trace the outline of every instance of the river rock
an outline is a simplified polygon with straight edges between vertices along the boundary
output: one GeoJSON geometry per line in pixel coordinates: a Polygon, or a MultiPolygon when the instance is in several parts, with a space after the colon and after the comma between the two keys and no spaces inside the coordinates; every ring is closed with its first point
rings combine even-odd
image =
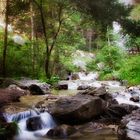
{"type": "Polygon", "coordinates": [[[77,73],[73,73],[71,76],[71,80],[76,80],[80,79],[79,74],[77,73]]]}
{"type": "Polygon", "coordinates": [[[51,129],[47,132],[46,136],[53,138],[66,138],[75,133],[76,133],[77,130],[76,129],[74,126],[65,125],[63,124],[64,125],[56,126],[56,127],[51,129]]]}
{"type": "Polygon", "coordinates": [[[103,86],[98,88],[96,87],[90,87],[86,90],[82,92],[78,93],[80,94],[87,95],[96,96],[100,96],[98,97],[103,96],[108,93],[106,91],[106,90],[107,89],[103,86]]]}
{"type": "Polygon", "coordinates": [[[59,83],[57,87],[59,90],[68,90],[68,84],[63,83],[65,84],[63,84],[59,83]]]}
{"type": "Polygon", "coordinates": [[[81,85],[76,89],[79,90],[86,90],[90,87],[87,85],[81,85]]]}
{"type": "Polygon", "coordinates": [[[133,111],[132,114],[126,116],[122,119],[120,129],[119,127],[118,133],[121,140],[125,139],[129,138],[127,139],[135,140],[139,140],[140,138],[140,109],[133,111]]]}
{"type": "Polygon", "coordinates": [[[4,116],[3,115],[2,111],[0,111],[0,125],[2,123],[6,123],[6,120],[4,116]]]}
{"type": "Polygon", "coordinates": [[[139,96],[133,96],[129,99],[134,102],[139,102],[140,100],[139,96]]]}
{"type": "Polygon", "coordinates": [[[21,88],[30,90],[31,94],[35,95],[39,95],[51,93],[49,92],[50,86],[50,85],[46,83],[42,82],[41,82],[38,80],[33,80],[24,78],[24,79],[18,81],[18,83],[19,83],[21,88]]]}
{"type": "Polygon", "coordinates": [[[6,88],[11,85],[18,85],[18,82],[12,79],[8,78],[0,78],[0,87],[5,88],[6,88]]]}
{"type": "Polygon", "coordinates": [[[43,90],[37,85],[33,84],[29,86],[29,89],[32,95],[44,95],[44,94],[43,90]]]}
{"type": "Polygon", "coordinates": [[[122,117],[129,114],[134,110],[138,109],[138,107],[136,106],[124,104],[113,104],[109,106],[104,110],[104,111],[102,115],[99,116],[101,117],[100,121],[103,122],[108,123],[106,122],[113,123],[119,123],[121,121],[122,117]]]}
{"type": "Polygon", "coordinates": [[[28,129],[30,131],[34,131],[42,129],[42,121],[40,117],[38,116],[30,118],[26,121],[27,130],[28,129]]]}
{"type": "Polygon", "coordinates": [[[90,95],[94,97],[99,97],[104,100],[108,102],[110,104],[118,104],[118,103],[114,98],[113,100],[113,96],[111,94],[107,93],[106,89],[103,85],[102,87],[89,87],[87,90],[79,92],[78,94],[85,95],[90,95]]]}
{"type": "Polygon", "coordinates": [[[13,89],[5,88],[7,89],[0,89],[0,107],[1,107],[6,104],[12,102],[18,102],[20,97],[23,96],[27,94],[25,90],[25,93],[23,90],[13,89]]]}
{"type": "Polygon", "coordinates": [[[49,113],[53,116],[60,121],[64,123],[68,123],[75,124],[80,123],[84,121],[87,121],[91,119],[96,116],[100,115],[102,113],[106,106],[106,102],[102,100],[102,99],[98,97],[94,97],[90,95],[74,95],[76,96],[68,97],[64,97],[59,99],[55,102],[47,106],[48,108],[49,113]]]}

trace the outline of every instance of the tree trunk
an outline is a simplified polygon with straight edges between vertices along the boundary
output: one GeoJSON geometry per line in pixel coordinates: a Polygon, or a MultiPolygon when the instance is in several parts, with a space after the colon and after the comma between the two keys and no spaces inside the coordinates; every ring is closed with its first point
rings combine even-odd
{"type": "Polygon", "coordinates": [[[49,72],[50,62],[50,54],[48,52],[46,57],[45,64],[45,69],[46,77],[50,79],[51,77],[50,70],[49,72]]]}
{"type": "Polygon", "coordinates": [[[35,47],[34,42],[35,38],[34,27],[34,18],[33,5],[32,0],[30,4],[31,20],[31,38],[32,46],[31,44],[32,52],[32,67],[33,77],[35,74],[35,47]]]}
{"type": "Polygon", "coordinates": [[[6,77],[6,62],[7,54],[8,40],[8,24],[9,20],[8,13],[9,15],[8,11],[9,5],[9,0],[6,1],[6,6],[5,19],[5,28],[4,39],[3,52],[3,60],[2,65],[3,63],[2,70],[3,77],[6,77]]]}

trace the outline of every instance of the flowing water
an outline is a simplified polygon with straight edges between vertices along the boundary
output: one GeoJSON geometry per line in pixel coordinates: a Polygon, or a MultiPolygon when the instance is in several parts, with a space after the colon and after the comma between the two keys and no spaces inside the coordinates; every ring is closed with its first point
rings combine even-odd
{"type": "MultiPolygon", "coordinates": [[[[10,122],[14,121],[18,122],[19,129],[19,133],[15,138],[14,140],[53,140],[51,139],[42,137],[50,130],[50,129],[55,127],[57,124],[54,120],[52,116],[48,113],[47,112],[43,113],[38,112],[36,109],[29,109],[26,111],[19,111],[21,112],[15,114],[11,114],[5,113],[4,115],[8,122],[10,122]],[[26,121],[30,118],[35,117],[37,116],[41,118],[41,123],[42,129],[36,131],[32,131],[32,132],[27,130],[26,121]]],[[[96,74],[98,73],[88,73],[90,74],[79,73],[80,80],[77,80],[61,81],[68,84],[68,86],[69,90],[61,91],[58,92],[57,95],[64,96],[73,95],[77,93],[77,87],[81,85],[86,85],[94,87],[100,87],[104,85],[107,88],[108,92],[112,93],[115,99],[120,103],[125,103],[140,106],[140,104],[130,101],[130,97],[132,96],[132,93],[127,91],[125,87],[120,85],[120,83],[116,81],[97,81],[96,79],[98,75],[96,74]]],[[[74,137],[65,139],[66,140],[111,140],[116,140],[118,139],[116,134],[112,133],[111,131],[107,129],[102,129],[104,130],[98,130],[97,132],[93,133],[86,133],[81,136],[74,137]]],[[[15,106],[19,106],[19,104],[25,105],[28,108],[33,106],[38,102],[47,97],[45,96],[25,96],[21,98],[21,103],[15,103],[15,106]]],[[[138,87],[133,94],[140,95],[140,91],[138,87]]],[[[58,140],[60,139],[55,139],[58,140]]]]}
{"type": "MultiPolygon", "coordinates": [[[[19,132],[19,134],[13,139],[16,140],[52,140],[52,139],[44,137],[48,131],[52,128],[53,128],[57,125],[53,118],[50,114],[46,112],[44,113],[40,113],[36,110],[29,110],[27,111],[26,111],[11,115],[5,114],[4,115],[7,120],[7,122],[11,122],[14,121],[18,122],[19,132]],[[34,117],[35,117],[38,116],[41,118],[41,123],[42,129],[35,131],[28,131],[27,128],[26,123],[27,119],[34,117]]],[[[100,130],[95,133],[85,133],[84,135],[76,137],[68,138],[64,140],[93,140],[94,137],[94,140],[117,140],[117,135],[116,135],[111,131],[107,129],[102,129],[104,130],[100,130]]],[[[59,139],[54,139],[57,140],[61,140],[59,139]]]]}
{"type": "Polygon", "coordinates": [[[36,110],[27,110],[29,111],[22,112],[15,114],[11,115],[5,114],[4,115],[7,120],[7,122],[11,122],[14,121],[18,122],[19,132],[19,133],[15,138],[15,140],[40,140],[40,138],[44,136],[50,129],[55,127],[56,125],[55,121],[54,121],[52,116],[48,113],[47,112],[43,113],[40,113],[36,110]],[[42,129],[35,131],[31,132],[33,131],[28,131],[27,128],[26,123],[27,119],[34,117],[36,117],[37,116],[41,118],[41,127],[42,129]]]}

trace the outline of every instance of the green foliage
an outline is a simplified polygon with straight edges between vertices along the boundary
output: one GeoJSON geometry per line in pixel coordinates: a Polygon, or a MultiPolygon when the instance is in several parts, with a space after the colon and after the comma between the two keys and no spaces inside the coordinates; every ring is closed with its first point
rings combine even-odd
{"type": "Polygon", "coordinates": [[[108,70],[109,69],[116,70],[120,68],[120,64],[122,60],[122,53],[120,49],[114,46],[106,46],[102,48],[100,54],[99,52],[99,57],[100,61],[104,63],[108,70]]]}
{"type": "Polygon", "coordinates": [[[0,123],[0,139],[12,139],[12,137],[13,137],[17,134],[19,129],[17,123],[15,122],[11,122],[13,123],[0,123]]]}
{"type": "Polygon", "coordinates": [[[99,52],[96,57],[96,60],[95,60],[91,63],[96,64],[100,62],[103,62],[105,67],[104,66],[104,71],[107,73],[109,73],[114,70],[116,70],[120,68],[123,56],[123,52],[118,48],[114,46],[107,46],[106,44],[106,46],[102,48],[99,52]]]}
{"type": "Polygon", "coordinates": [[[54,85],[60,81],[60,80],[59,76],[51,76],[50,79],[46,78],[45,74],[39,77],[39,79],[40,81],[45,82],[51,85],[54,85]]]}
{"type": "Polygon", "coordinates": [[[130,15],[131,19],[135,20],[137,20],[135,21],[140,20],[140,13],[139,15],[140,11],[140,4],[138,4],[135,6],[134,7],[131,12],[130,15]]]}
{"type": "Polygon", "coordinates": [[[114,21],[118,21],[124,17],[126,17],[128,14],[130,9],[117,1],[118,0],[91,0],[93,1],[89,0],[80,0],[80,1],[78,0],[74,0],[72,1],[76,3],[79,10],[88,14],[91,15],[96,22],[102,26],[102,31],[107,31],[107,26],[112,26],[112,22],[114,21]]]}
{"type": "Polygon", "coordinates": [[[121,68],[119,72],[120,74],[120,79],[125,80],[127,80],[130,85],[133,85],[140,84],[140,57],[138,54],[137,56],[133,56],[126,59],[125,58],[125,63],[124,63],[122,68],[121,68]]]}
{"type": "Polygon", "coordinates": [[[56,84],[56,82],[57,84],[60,79],[58,76],[51,76],[51,78],[46,80],[46,83],[48,83],[52,85],[56,84]]]}
{"type": "Polygon", "coordinates": [[[109,46],[107,45],[104,47],[97,53],[96,57],[95,61],[94,59],[91,63],[89,63],[87,67],[90,69],[88,70],[94,70],[99,71],[100,75],[100,79],[105,80],[109,80],[118,79],[119,77],[119,75],[117,71],[121,68],[124,61],[125,53],[120,50],[121,49],[115,46],[109,46]],[[102,63],[103,65],[101,69],[98,66],[99,63],[102,63]]]}
{"type": "Polygon", "coordinates": [[[128,18],[127,19],[123,19],[121,22],[121,26],[123,27],[123,32],[126,34],[128,34],[133,37],[134,36],[140,36],[140,31],[139,33],[140,27],[140,20],[135,20],[128,18]]]}
{"type": "Polygon", "coordinates": [[[128,36],[127,38],[126,47],[129,48],[139,48],[140,41],[140,37],[132,36],[133,37],[128,36]]]}

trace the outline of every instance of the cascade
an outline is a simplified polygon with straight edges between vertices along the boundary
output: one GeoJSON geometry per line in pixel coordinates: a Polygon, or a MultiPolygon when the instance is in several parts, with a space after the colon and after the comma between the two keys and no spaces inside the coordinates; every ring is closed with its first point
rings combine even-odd
{"type": "Polygon", "coordinates": [[[56,124],[53,118],[50,114],[46,112],[42,113],[37,112],[39,111],[33,110],[28,110],[30,111],[21,112],[16,114],[10,115],[12,114],[4,114],[5,119],[6,117],[7,122],[11,122],[14,121],[18,122],[19,132],[19,133],[16,137],[15,135],[15,140],[40,140],[40,137],[43,137],[50,129],[55,127],[56,125],[56,124]],[[27,127],[26,122],[29,118],[33,118],[34,117],[40,117],[41,121],[41,126],[42,126],[40,130],[32,131],[27,130],[27,127]]]}

